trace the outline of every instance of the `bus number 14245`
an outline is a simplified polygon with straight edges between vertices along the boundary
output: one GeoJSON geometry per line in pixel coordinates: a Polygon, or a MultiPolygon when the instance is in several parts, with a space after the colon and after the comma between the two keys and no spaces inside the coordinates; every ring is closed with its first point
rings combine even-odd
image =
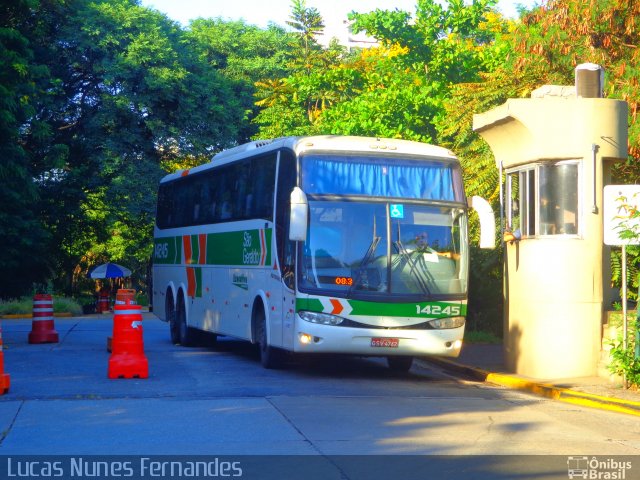
{"type": "Polygon", "coordinates": [[[440,305],[428,305],[424,306],[420,305],[416,305],[416,314],[433,315],[444,315],[459,316],[461,313],[461,309],[460,305],[448,305],[444,306],[440,305]]]}

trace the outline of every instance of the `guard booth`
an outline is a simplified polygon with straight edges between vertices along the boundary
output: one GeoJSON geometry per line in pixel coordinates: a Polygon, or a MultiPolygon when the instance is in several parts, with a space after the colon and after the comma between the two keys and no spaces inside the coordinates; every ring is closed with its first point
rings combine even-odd
{"type": "Polygon", "coordinates": [[[567,378],[596,375],[600,352],[603,310],[611,300],[609,250],[603,244],[603,187],[610,182],[611,165],[627,159],[628,109],[626,102],[602,98],[603,70],[598,65],[584,64],[576,68],[576,86],[542,86],[526,99],[510,99],[500,107],[474,116],[473,127],[490,145],[503,179],[503,223],[505,242],[504,275],[504,322],[505,360],[510,371],[535,378],[567,378]]]}

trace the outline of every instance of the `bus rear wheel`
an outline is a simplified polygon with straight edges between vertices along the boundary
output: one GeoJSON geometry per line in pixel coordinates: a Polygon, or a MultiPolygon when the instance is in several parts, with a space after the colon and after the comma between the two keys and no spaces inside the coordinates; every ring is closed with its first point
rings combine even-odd
{"type": "Polygon", "coordinates": [[[413,356],[388,356],[387,361],[388,365],[391,370],[397,372],[408,372],[413,364],[413,356]]]}
{"type": "Polygon", "coordinates": [[[178,332],[178,339],[180,344],[185,347],[195,346],[196,341],[196,331],[187,325],[186,310],[183,295],[179,294],[178,297],[178,304],[176,312],[176,321],[178,332]]]}
{"type": "Polygon", "coordinates": [[[171,342],[175,345],[180,343],[179,332],[179,326],[177,322],[177,317],[172,292],[168,289],[166,297],[166,307],[165,307],[167,319],[169,325],[171,342]]]}

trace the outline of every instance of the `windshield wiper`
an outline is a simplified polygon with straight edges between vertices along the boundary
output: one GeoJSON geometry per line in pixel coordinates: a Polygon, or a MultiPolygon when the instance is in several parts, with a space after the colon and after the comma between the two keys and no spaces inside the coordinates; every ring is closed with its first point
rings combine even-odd
{"type": "Polygon", "coordinates": [[[425,294],[431,295],[427,280],[424,276],[424,273],[410,253],[405,248],[400,239],[400,226],[398,222],[398,235],[397,240],[393,242],[394,245],[397,251],[410,267],[410,272],[418,285],[425,294]]]}
{"type": "Polygon", "coordinates": [[[377,235],[376,223],[376,219],[374,214],[373,221],[373,237],[371,242],[367,250],[361,260],[358,266],[353,274],[353,283],[349,287],[347,293],[347,297],[351,296],[352,291],[359,283],[361,281],[366,267],[374,256],[377,248],[381,240],[381,237],[377,235]]]}
{"type": "Polygon", "coordinates": [[[353,275],[353,282],[350,286],[347,292],[347,297],[349,297],[354,287],[359,284],[362,278],[366,267],[370,262],[374,255],[381,238],[380,236],[374,236],[365,254],[361,260],[359,265],[355,271],[353,275]]]}

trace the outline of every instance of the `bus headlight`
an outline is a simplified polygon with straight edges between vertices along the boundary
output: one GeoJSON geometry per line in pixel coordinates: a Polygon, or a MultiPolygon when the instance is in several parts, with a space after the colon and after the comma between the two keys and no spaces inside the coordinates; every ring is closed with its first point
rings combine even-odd
{"type": "Polygon", "coordinates": [[[343,318],[336,316],[317,312],[305,311],[299,311],[298,314],[300,318],[306,321],[313,323],[327,325],[331,325],[335,326],[340,324],[343,322],[343,318]]]}
{"type": "Polygon", "coordinates": [[[460,317],[452,317],[436,319],[432,320],[428,322],[434,329],[449,329],[458,328],[464,326],[465,322],[465,317],[458,316],[460,317]]]}

